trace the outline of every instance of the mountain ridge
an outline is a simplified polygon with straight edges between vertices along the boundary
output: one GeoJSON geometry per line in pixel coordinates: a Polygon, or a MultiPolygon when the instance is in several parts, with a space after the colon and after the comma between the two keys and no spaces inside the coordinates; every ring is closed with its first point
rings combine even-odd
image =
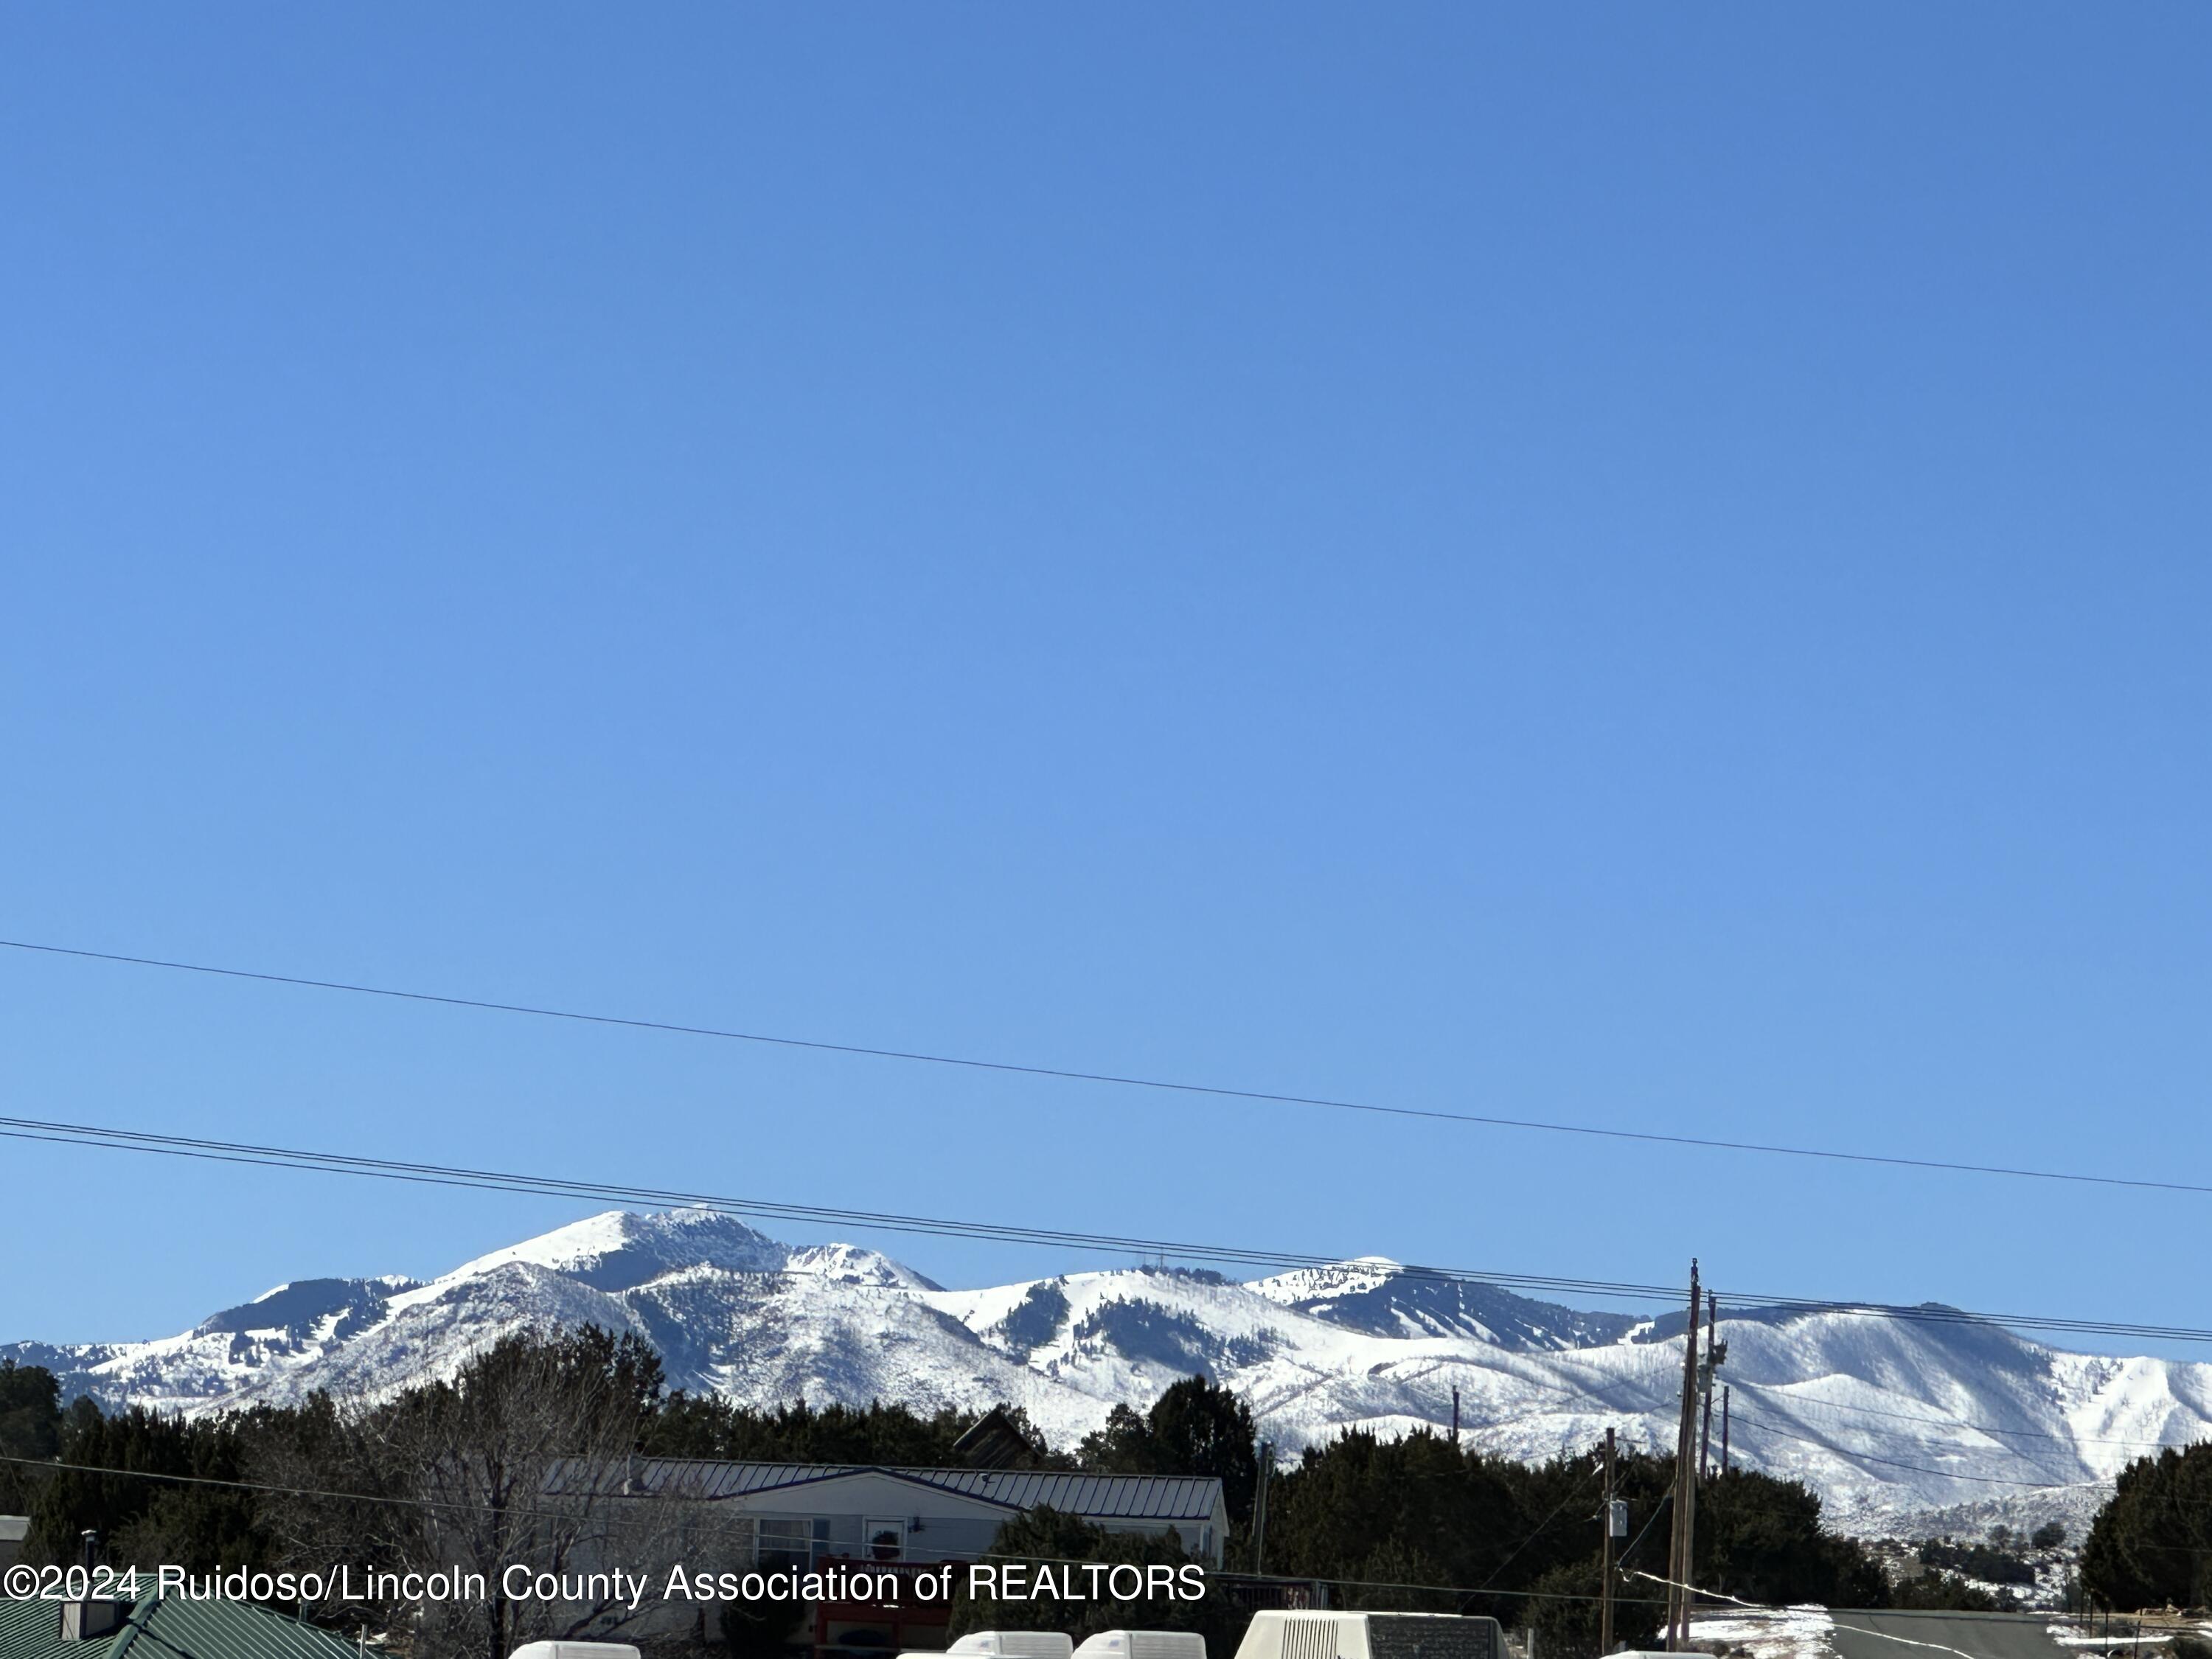
{"type": "MultiPolygon", "coordinates": [[[[1239,1390],[1284,1455],[1352,1428],[1388,1434],[1449,1427],[1456,1400],[1465,1441],[1527,1462],[1584,1449],[1611,1425],[1631,1449],[1671,1450],[1680,1395],[1681,1320],[1581,1310],[1367,1257],[1239,1284],[1213,1273],[1150,1267],[1091,1271],[975,1290],[947,1289],[881,1253],[852,1245],[787,1246],[725,1214],[613,1211],[477,1257],[428,1281],[395,1276],[294,1280],[208,1316],[185,1333],[143,1342],[0,1344],[0,1354],[55,1370],[67,1393],[191,1413],[302,1400],[316,1389],[372,1399],[459,1370],[471,1356],[516,1330],[592,1324],[638,1335],[660,1353],[671,1386],[754,1404],[897,1400],[923,1412],[1018,1404],[1056,1444],[1073,1444],[1121,1402],[1143,1407],[1176,1378],[1200,1370],[1239,1390]]],[[[1857,1531],[1899,1530],[1917,1516],[1970,1509],[2016,1517],[2084,1517],[2131,1455],[2212,1435],[2212,1364],[2068,1353],[1984,1322],[1921,1323],[1839,1310],[1778,1310],[1723,1318],[1733,1458],[1812,1486],[1839,1523],[1857,1531]]]]}

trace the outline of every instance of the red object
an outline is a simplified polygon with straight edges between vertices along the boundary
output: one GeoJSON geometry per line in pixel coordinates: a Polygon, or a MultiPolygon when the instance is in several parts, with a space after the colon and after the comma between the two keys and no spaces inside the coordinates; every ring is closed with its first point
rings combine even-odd
{"type": "Polygon", "coordinates": [[[813,1563],[815,1571],[837,1570],[872,1575],[896,1574],[902,1582],[896,1603],[876,1601],[834,1601],[817,1604],[812,1638],[817,1650],[869,1648],[893,1656],[902,1650],[943,1651],[951,1610],[949,1596],[922,1600],[908,1582],[926,1575],[942,1577],[949,1564],[956,1573],[963,1570],[960,1565],[933,1562],[885,1561],[866,1558],[823,1557],[813,1563]],[[882,1639],[855,1642],[849,1638],[862,1632],[882,1639]]]}

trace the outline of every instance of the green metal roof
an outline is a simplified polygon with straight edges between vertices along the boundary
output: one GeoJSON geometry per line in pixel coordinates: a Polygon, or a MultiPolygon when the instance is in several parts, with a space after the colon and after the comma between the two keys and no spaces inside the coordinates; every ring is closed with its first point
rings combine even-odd
{"type": "Polygon", "coordinates": [[[47,1659],[47,1656],[76,1656],[80,1650],[88,1650],[94,1644],[63,1643],[59,1638],[59,1605],[54,1601],[9,1596],[0,1601],[0,1659],[47,1659]]]}
{"type": "Polygon", "coordinates": [[[119,1631],[86,1641],[64,1641],[60,1635],[60,1604],[53,1601],[13,1597],[0,1599],[0,1659],[356,1659],[356,1644],[281,1613],[253,1605],[227,1601],[191,1601],[149,1595],[141,1600],[119,1631]]]}

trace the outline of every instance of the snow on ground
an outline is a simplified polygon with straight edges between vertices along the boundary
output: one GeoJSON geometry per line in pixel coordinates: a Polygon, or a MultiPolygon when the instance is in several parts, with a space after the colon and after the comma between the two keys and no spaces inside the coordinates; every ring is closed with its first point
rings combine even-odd
{"type": "MultiPolygon", "coordinates": [[[[2075,1624],[2052,1624],[2047,1627],[2047,1635],[2059,1646],[2078,1650],[2092,1650],[2102,1653],[2142,1650],[2148,1654],[2169,1644],[2180,1631],[2174,1627],[2143,1631],[2138,1637],[2131,1628],[2123,1636],[2117,1626],[2101,1636],[2075,1624]]],[[[2196,1626],[2196,1633],[2212,1639],[2212,1622],[2196,1626]]]]}
{"type": "Polygon", "coordinates": [[[1731,1655],[1749,1655],[1751,1659],[1835,1659],[1832,1618],[1826,1608],[1810,1605],[1771,1611],[1746,1609],[1732,1613],[1698,1614],[1692,1619],[1691,1637],[1692,1645],[1731,1655]]]}

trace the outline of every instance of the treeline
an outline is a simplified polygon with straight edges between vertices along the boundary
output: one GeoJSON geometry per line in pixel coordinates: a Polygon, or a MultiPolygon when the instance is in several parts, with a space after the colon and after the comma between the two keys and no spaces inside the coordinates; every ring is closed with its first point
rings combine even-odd
{"type": "Polygon", "coordinates": [[[1925,1565],[1950,1570],[1966,1577],[1994,1584],[2033,1587],[2038,1582],[2034,1563],[1998,1543],[1955,1543],[1947,1540],[1928,1540],[1917,1546],[1917,1558],[1925,1565]]]}
{"type": "MultiPolygon", "coordinates": [[[[0,1450],[55,1466],[0,1465],[0,1506],[29,1512],[33,1559],[74,1559],[82,1532],[96,1530],[109,1560],[187,1567],[473,1567],[525,1560],[558,1570],[587,1557],[652,1561],[678,1547],[691,1563],[738,1564],[744,1543],[716,1535],[712,1505],[640,1502],[605,1472],[629,1470],[633,1457],[945,1466],[977,1417],[885,1404],[755,1409],[668,1392],[657,1357],[637,1340],[589,1330],[554,1337],[511,1337],[473,1359],[457,1376],[374,1404],[309,1401],[189,1420],[136,1408],[109,1413],[86,1399],[64,1411],[45,1372],[0,1368],[0,1450]]],[[[1392,1440],[1355,1430],[1307,1451],[1268,1485],[1264,1571],[1327,1583],[1334,1607],[1484,1613],[1538,1630],[1540,1650],[1564,1659],[1596,1653],[1600,1478],[1589,1455],[1523,1466],[1424,1431],[1392,1440]]],[[[1738,1469],[1706,1482],[1698,1498],[1698,1583],[1754,1602],[1877,1606],[1891,1599],[1883,1574],[1858,1545],[1825,1528],[1819,1498],[1800,1484],[1738,1469]]],[[[1249,1408],[1235,1394],[1195,1376],[1170,1387],[1146,1413],[1117,1407],[1104,1428],[1071,1449],[1054,1449],[1017,1409],[996,1413],[1030,1467],[1221,1478],[1231,1527],[1224,1553],[1231,1573],[1252,1571],[1259,1474],[1249,1408]]],[[[1617,1582],[1616,1638],[1648,1648],[1657,1633],[1669,1522],[1673,1460],[1632,1454],[1618,1460],[1615,1489],[1632,1513],[1617,1582]]],[[[1249,1614],[1227,1595],[1191,1605],[1030,1601],[959,1606],[955,1629],[1002,1626],[1088,1630],[1182,1622],[1225,1656],[1249,1614]]],[[[417,1654],[503,1656],[525,1641],[606,1634],[620,1627],[619,1608],[505,1604],[495,1597],[410,1627],[417,1654]]],[[[1104,1534],[1069,1516],[1035,1512],[1006,1527],[995,1547],[1006,1557],[1181,1565],[1200,1541],[1104,1534]]],[[[694,1638],[758,1659],[792,1633],[791,1609],[743,1609],[694,1638]]],[[[411,1608],[370,1605],[371,1628],[404,1626],[411,1608]]]]}
{"type": "MultiPolygon", "coordinates": [[[[1425,1431],[1390,1441],[1355,1431],[1309,1453],[1270,1491],[1267,1549],[1268,1569],[1335,1581],[1340,1606],[1488,1613],[1509,1626],[1532,1625],[1540,1633],[1539,1650],[1563,1656],[1597,1652],[1601,1478],[1595,1455],[1573,1455],[1533,1466],[1481,1454],[1425,1431]],[[1452,1591],[1410,1589],[1406,1586],[1452,1586],[1452,1591]]],[[[1801,1484],[1737,1468],[1704,1483],[1698,1500],[1694,1581],[1747,1601],[1876,1606],[1887,1601],[1883,1575],[1856,1543],[1825,1529],[1819,1498],[1801,1484]]],[[[1633,1647],[1656,1646],[1664,1590],[1674,1469],[1673,1459],[1632,1454],[1616,1461],[1615,1495],[1629,1504],[1631,1531],[1618,1558],[1615,1632],[1633,1647]]]]}
{"type": "MultiPolygon", "coordinates": [[[[1534,1466],[1484,1455],[1425,1431],[1393,1440],[1355,1430],[1304,1454],[1297,1466],[1274,1476],[1268,1489],[1264,1565],[1267,1573],[1324,1581],[1334,1607],[1488,1613],[1510,1627],[1534,1626],[1540,1652],[1575,1659],[1598,1654],[1601,1479],[1593,1456],[1567,1457],[1534,1466]]],[[[1800,1484],[1735,1469],[1705,1484],[1698,1498],[1696,1583],[1751,1601],[1886,1607],[1890,1599],[1884,1575],[1858,1544],[1823,1528],[1819,1499],[1800,1484]]],[[[1650,1579],[1666,1573],[1673,1460],[1631,1455],[1616,1462],[1616,1492],[1630,1504],[1632,1523],[1616,1580],[1615,1641],[1645,1649],[1656,1645],[1664,1590],[1650,1579]]],[[[1228,1651],[1246,1619],[1224,1597],[1194,1605],[1024,1599],[962,1607],[953,1628],[1053,1628],[1078,1635],[1139,1623],[1202,1631],[1212,1651],[1228,1651]]],[[[1010,1558],[1148,1562],[1181,1559],[1171,1547],[1104,1534],[1066,1517],[1036,1513],[1003,1528],[995,1548],[1010,1558]]],[[[1227,1562],[1231,1572],[1251,1568],[1255,1541],[1249,1502],[1234,1516],[1227,1562]]],[[[1181,1385],[1185,1411],[1206,1394],[1232,1400],[1198,1379],[1181,1385]]]]}
{"type": "MultiPolygon", "coordinates": [[[[979,1420],[980,1413],[940,1411],[925,1418],[902,1405],[814,1407],[805,1401],[764,1410],[678,1393],[667,1396],[645,1420],[639,1450],[649,1456],[732,1461],[922,1467],[958,1466],[954,1447],[979,1420]]],[[[1024,1468],[1073,1467],[1073,1460],[1054,1454],[1020,1407],[1000,1407],[999,1418],[1028,1449],[1024,1468]]]]}

